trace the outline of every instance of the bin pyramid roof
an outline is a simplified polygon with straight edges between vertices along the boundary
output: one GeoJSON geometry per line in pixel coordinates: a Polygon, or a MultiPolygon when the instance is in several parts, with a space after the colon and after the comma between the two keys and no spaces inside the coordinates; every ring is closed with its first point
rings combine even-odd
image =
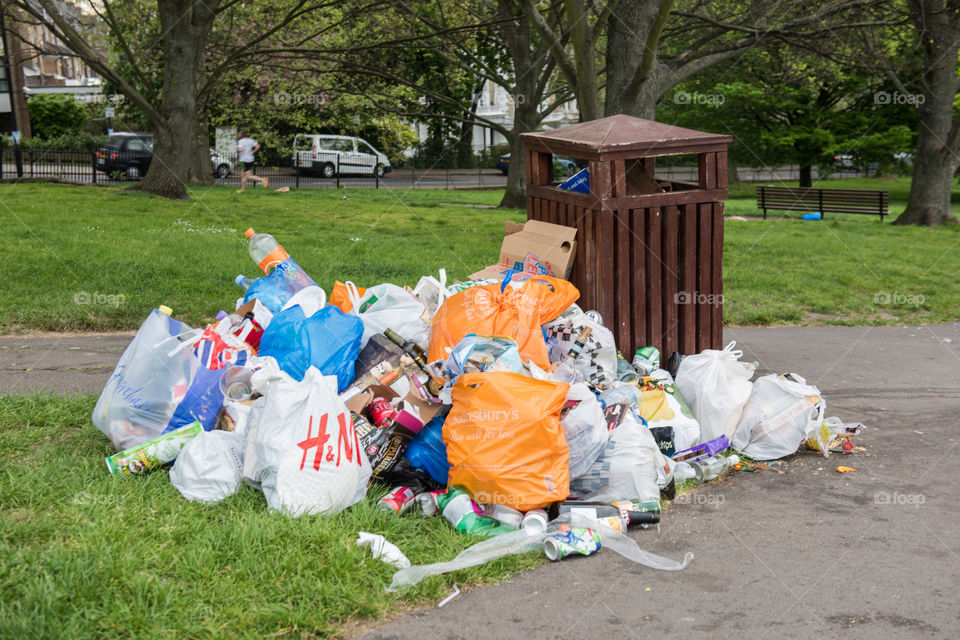
{"type": "Polygon", "coordinates": [[[521,134],[521,138],[528,146],[552,152],[590,158],[612,154],[639,157],[681,153],[693,153],[703,150],[704,146],[725,145],[732,140],[731,136],[703,132],[627,115],[621,114],[541,132],[521,134]]]}

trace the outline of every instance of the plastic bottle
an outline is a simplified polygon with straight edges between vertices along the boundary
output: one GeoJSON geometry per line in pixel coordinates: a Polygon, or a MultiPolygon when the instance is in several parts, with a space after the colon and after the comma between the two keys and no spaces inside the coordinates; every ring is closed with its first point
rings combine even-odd
{"type": "Polygon", "coordinates": [[[485,506],[484,511],[484,515],[494,519],[501,523],[514,529],[519,528],[522,522],[523,517],[523,513],[517,510],[501,504],[490,504],[485,506]]]}
{"type": "Polygon", "coordinates": [[[716,455],[697,462],[693,462],[689,463],[690,467],[694,470],[696,479],[700,483],[706,482],[715,478],[724,473],[735,465],[740,461],[739,456],[735,455],[728,456],[716,455]]]}
{"type": "Polygon", "coordinates": [[[253,228],[248,228],[244,234],[249,240],[248,250],[251,257],[258,266],[262,269],[265,274],[269,274],[277,265],[290,257],[281,245],[274,239],[272,235],[263,233],[256,233],[253,228]]]}

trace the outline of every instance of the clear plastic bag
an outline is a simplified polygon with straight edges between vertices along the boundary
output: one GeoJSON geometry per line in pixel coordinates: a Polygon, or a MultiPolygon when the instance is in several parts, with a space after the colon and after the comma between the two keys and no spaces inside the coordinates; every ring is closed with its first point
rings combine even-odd
{"type": "Polygon", "coordinates": [[[399,286],[388,283],[381,284],[367,289],[363,296],[358,296],[354,287],[347,283],[353,307],[350,313],[359,317],[363,322],[364,328],[360,348],[365,346],[372,335],[382,333],[388,328],[403,337],[416,343],[426,349],[430,338],[429,328],[423,319],[425,307],[414,295],[399,286]]]}
{"type": "Polygon", "coordinates": [[[92,414],[92,421],[111,441],[117,450],[121,451],[151,439],[165,432],[198,420],[209,430],[213,428],[223,399],[219,383],[224,370],[211,370],[203,367],[190,348],[202,332],[154,309],[144,322],[120,359],[113,373],[105,385],[92,414]]]}
{"type": "Polygon", "coordinates": [[[546,531],[535,532],[528,529],[523,529],[493,537],[478,543],[461,552],[453,560],[425,565],[418,565],[396,571],[387,591],[392,592],[417,584],[427,577],[483,564],[508,555],[531,552],[542,548],[545,540],[565,527],[590,527],[601,534],[601,550],[607,548],[636,563],[655,569],[667,571],[684,570],[695,556],[690,552],[685,553],[683,560],[679,562],[642,550],[633,539],[602,523],[588,519],[581,514],[567,513],[550,522],[546,531]]]}
{"type": "Polygon", "coordinates": [[[603,451],[607,443],[609,434],[601,405],[591,390],[584,383],[572,385],[567,395],[567,402],[578,402],[560,419],[570,453],[569,469],[571,478],[576,478],[586,473],[603,451]]]}
{"type": "Polygon", "coordinates": [[[823,420],[826,404],[817,388],[806,384],[805,380],[796,374],[789,374],[793,380],[772,374],[757,379],[753,386],[753,390],[744,408],[732,442],[734,448],[756,460],[773,460],[795,453],[807,438],[815,435],[823,420]]]}

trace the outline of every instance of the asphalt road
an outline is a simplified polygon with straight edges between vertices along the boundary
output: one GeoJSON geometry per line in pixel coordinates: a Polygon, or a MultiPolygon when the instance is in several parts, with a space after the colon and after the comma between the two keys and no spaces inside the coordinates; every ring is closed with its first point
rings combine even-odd
{"type": "MultiPolygon", "coordinates": [[[[960,581],[958,476],[960,391],[960,323],[922,327],[729,329],[724,333],[766,372],[797,372],[819,387],[827,399],[827,414],[868,426],[856,443],[867,448],[864,453],[826,458],[804,451],[776,465],[782,472],[737,473],[723,483],[711,483],[669,506],[659,529],[630,531],[643,549],[679,560],[689,550],[696,557],[684,572],[661,572],[630,563],[611,551],[546,565],[498,585],[469,591],[443,607],[420,610],[366,633],[368,639],[545,638],[865,638],[955,638],[960,636],[960,607],[955,596],[960,581]],[[842,475],[834,470],[840,464],[858,469],[842,475]]],[[[99,392],[130,336],[0,337],[0,387],[6,391],[99,392]]]]}

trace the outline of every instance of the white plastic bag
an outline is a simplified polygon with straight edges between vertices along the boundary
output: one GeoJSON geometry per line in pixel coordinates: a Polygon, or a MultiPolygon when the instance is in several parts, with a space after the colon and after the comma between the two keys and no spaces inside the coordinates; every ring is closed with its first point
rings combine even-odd
{"type": "Polygon", "coordinates": [[[567,402],[574,401],[578,403],[565,414],[561,421],[569,450],[569,473],[571,478],[576,478],[586,473],[603,451],[607,443],[609,434],[601,405],[594,394],[585,384],[580,383],[571,386],[567,396],[567,402]]]}
{"type": "Polygon", "coordinates": [[[252,434],[255,452],[260,466],[261,487],[270,508],[297,516],[305,514],[330,514],[338,512],[363,499],[371,472],[369,460],[362,450],[348,410],[338,395],[336,376],[324,376],[314,367],[308,368],[302,382],[295,381],[271,363],[253,375],[253,384],[266,398],[258,423],[252,434]]]}
{"type": "Polygon", "coordinates": [[[677,388],[689,406],[701,429],[700,442],[712,440],[723,434],[731,438],[737,426],[742,410],[750,395],[752,386],[750,380],[755,369],[755,364],[739,361],[743,354],[741,350],[734,350],[736,342],[731,342],[721,351],[709,349],[697,354],[683,358],[677,372],[676,381],[677,388]]]}
{"type": "Polygon", "coordinates": [[[245,446],[245,438],[240,433],[216,430],[202,432],[188,442],[181,451],[169,473],[171,483],[186,499],[208,503],[218,502],[235,493],[242,484],[243,450],[245,446]]]}
{"type": "Polygon", "coordinates": [[[572,346],[585,328],[589,327],[591,332],[581,353],[573,359],[573,366],[582,374],[585,381],[593,387],[606,388],[616,380],[617,370],[617,346],[612,332],[590,315],[582,311],[578,305],[573,304],[558,317],[543,326],[546,336],[550,361],[557,362],[564,360],[569,353],[572,346]]]}
{"type": "Polygon", "coordinates": [[[413,341],[425,349],[429,343],[430,329],[423,319],[425,307],[416,297],[401,287],[388,283],[381,284],[367,289],[363,297],[359,296],[356,287],[349,281],[346,289],[353,305],[350,313],[361,318],[365,327],[361,342],[361,349],[366,345],[372,335],[383,332],[388,328],[404,338],[413,341]]]}
{"type": "Polygon", "coordinates": [[[369,547],[374,558],[378,558],[382,561],[399,569],[407,568],[411,566],[409,559],[404,555],[400,549],[390,542],[383,535],[359,531],[355,544],[369,547]]]}
{"type": "Polygon", "coordinates": [[[663,457],[657,444],[649,430],[635,413],[635,409],[631,407],[617,427],[609,433],[609,439],[603,451],[585,474],[570,481],[571,493],[588,494],[608,487],[610,493],[622,500],[632,500],[651,501],[659,499],[658,468],[662,463],[663,457]]]}
{"type": "Polygon", "coordinates": [[[814,434],[822,423],[826,405],[817,388],[806,384],[806,380],[796,374],[789,374],[794,380],[772,374],[756,379],[752,392],[744,408],[732,442],[734,448],[756,460],[773,460],[795,453],[803,442],[814,434]]]}

